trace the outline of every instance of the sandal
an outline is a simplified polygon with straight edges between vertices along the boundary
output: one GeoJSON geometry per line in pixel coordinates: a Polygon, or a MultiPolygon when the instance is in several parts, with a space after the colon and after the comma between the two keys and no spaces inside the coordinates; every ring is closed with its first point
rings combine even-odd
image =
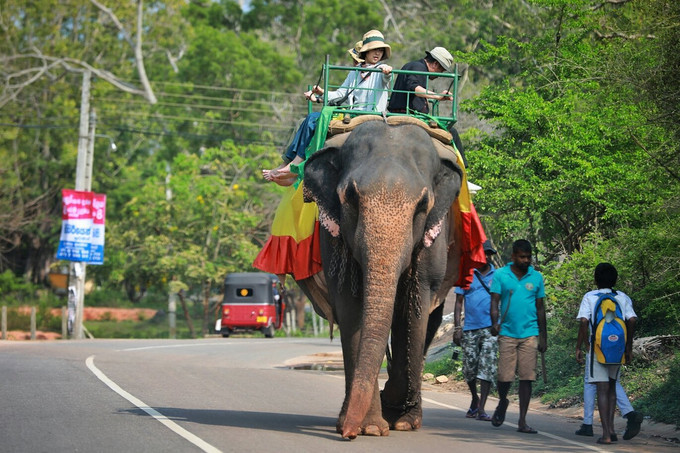
{"type": "Polygon", "coordinates": [[[477,408],[471,409],[473,408],[469,408],[466,414],[466,418],[476,418],[477,416],[478,409],[477,408]]]}
{"type": "Polygon", "coordinates": [[[509,400],[507,398],[499,401],[499,403],[493,415],[491,422],[494,427],[498,427],[502,425],[504,421],[506,413],[507,408],[509,404],[509,400]]]}
{"type": "Polygon", "coordinates": [[[602,438],[598,438],[598,441],[597,439],[596,443],[606,445],[611,445],[611,441],[609,442],[606,441],[602,438]]]}
{"type": "Polygon", "coordinates": [[[477,415],[476,420],[485,421],[492,421],[492,417],[485,413],[481,413],[477,415]]]}
{"type": "Polygon", "coordinates": [[[522,433],[533,434],[537,434],[538,432],[534,429],[527,425],[524,425],[526,426],[517,429],[518,432],[522,433]]]}

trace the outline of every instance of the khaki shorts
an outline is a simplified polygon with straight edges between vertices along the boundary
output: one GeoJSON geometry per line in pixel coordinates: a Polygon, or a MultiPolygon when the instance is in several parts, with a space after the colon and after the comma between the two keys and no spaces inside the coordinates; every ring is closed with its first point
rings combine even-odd
{"type": "Polygon", "coordinates": [[[512,382],[515,378],[516,369],[520,380],[536,381],[536,370],[538,337],[534,336],[526,338],[515,338],[500,335],[498,338],[499,351],[498,376],[498,382],[512,382]]]}
{"type": "MultiPolygon", "coordinates": [[[[600,364],[597,360],[593,360],[592,367],[592,377],[588,372],[587,378],[589,383],[594,384],[598,382],[607,382],[610,380],[619,380],[621,364],[609,365],[600,364]]],[[[586,357],[587,365],[590,365],[591,355],[587,353],[586,357]]],[[[587,366],[585,370],[589,372],[589,366],[587,366]]]]}

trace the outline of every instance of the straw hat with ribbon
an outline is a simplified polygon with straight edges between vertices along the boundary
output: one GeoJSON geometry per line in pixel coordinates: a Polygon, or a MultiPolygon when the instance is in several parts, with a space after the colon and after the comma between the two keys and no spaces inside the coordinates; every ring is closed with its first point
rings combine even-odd
{"type": "Polygon", "coordinates": [[[365,33],[362,40],[363,44],[359,51],[360,55],[370,50],[382,48],[384,49],[384,54],[382,59],[384,60],[388,59],[391,55],[391,47],[385,43],[383,34],[377,30],[372,30],[366,33],[365,33]]]}
{"type": "Polygon", "coordinates": [[[348,49],[348,51],[347,51],[356,63],[363,63],[364,61],[365,60],[361,58],[360,51],[363,45],[363,41],[357,41],[353,49],[348,49]]]}

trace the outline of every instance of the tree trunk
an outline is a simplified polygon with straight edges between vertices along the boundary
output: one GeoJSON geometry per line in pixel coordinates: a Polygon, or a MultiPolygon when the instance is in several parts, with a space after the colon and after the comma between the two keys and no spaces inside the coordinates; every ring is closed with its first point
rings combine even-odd
{"type": "Polygon", "coordinates": [[[203,285],[203,311],[202,336],[205,337],[208,335],[209,331],[211,310],[210,303],[210,293],[211,285],[210,281],[206,281],[203,285]]]}
{"type": "Polygon", "coordinates": [[[178,292],[178,294],[184,313],[188,328],[189,328],[191,338],[195,340],[196,336],[193,325],[187,306],[186,301],[184,297],[184,290],[178,292]]]}

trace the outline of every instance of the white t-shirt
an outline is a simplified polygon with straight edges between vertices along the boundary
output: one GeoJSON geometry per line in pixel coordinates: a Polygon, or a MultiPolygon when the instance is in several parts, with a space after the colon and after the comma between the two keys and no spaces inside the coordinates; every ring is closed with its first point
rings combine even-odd
{"type": "MultiPolygon", "coordinates": [[[[577,317],[577,319],[586,318],[591,322],[589,324],[592,330],[592,316],[596,306],[599,294],[604,293],[612,293],[612,290],[608,288],[603,288],[587,292],[583,297],[577,317]]],[[[632,300],[624,293],[618,290],[615,296],[622,310],[623,319],[626,320],[637,316],[633,309],[632,300]]]]}

